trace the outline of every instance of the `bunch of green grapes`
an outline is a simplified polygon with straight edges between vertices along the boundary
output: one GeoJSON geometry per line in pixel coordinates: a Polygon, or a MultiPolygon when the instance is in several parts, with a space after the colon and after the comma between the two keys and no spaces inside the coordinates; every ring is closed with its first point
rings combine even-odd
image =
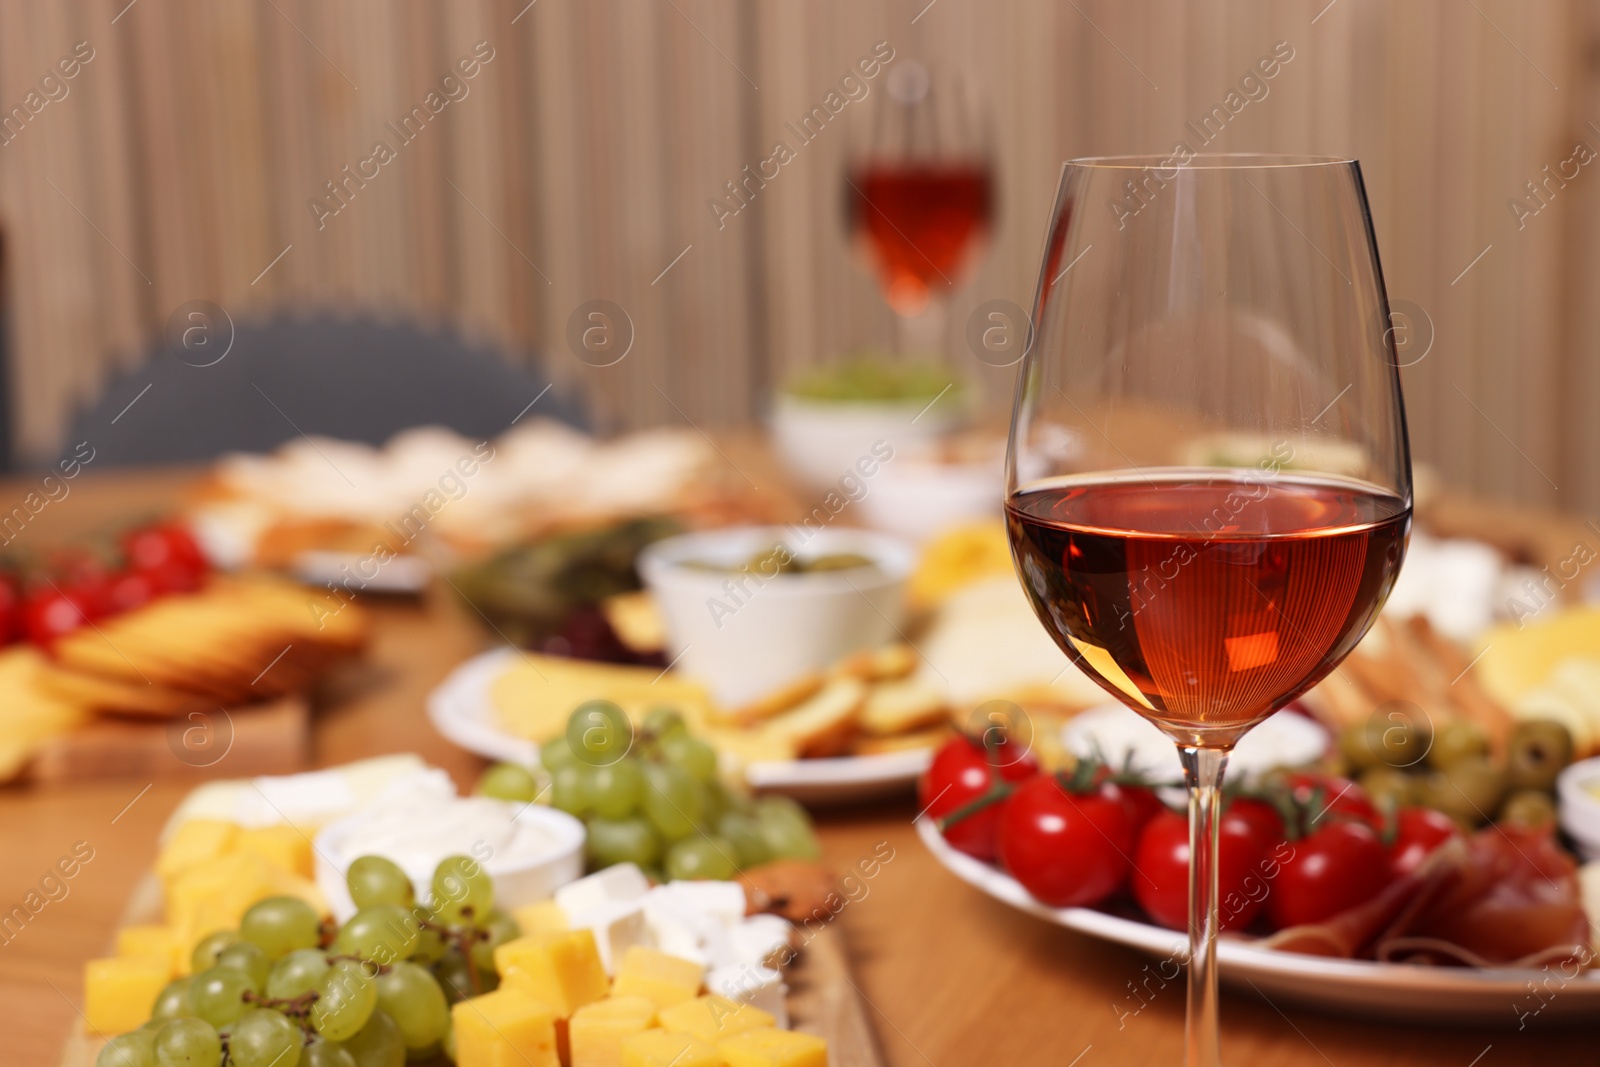
{"type": "Polygon", "coordinates": [[[679,713],[666,708],[650,711],[637,735],[625,713],[614,703],[593,700],[573,711],[563,736],[541,746],[539,760],[549,780],[543,790],[533,769],[506,762],[489,767],[478,786],[483,794],[527,803],[539,798],[585,821],[587,829],[586,860],[591,871],[625,861],[637,864],[658,881],[669,879],[732,879],[738,872],[777,859],[815,859],[820,853],[809,817],[796,803],[780,796],[754,799],[725,785],[717,774],[717,753],[706,741],[692,736],[679,713]]]}
{"type": "Polygon", "coordinates": [[[497,987],[492,950],[520,933],[514,919],[493,907],[493,881],[476,861],[463,855],[446,858],[434,871],[430,904],[418,904],[410,878],[396,865],[383,857],[365,856],[351,864],[346,881],[357,911],[337,930],[298,897],[273,897],[255,904],[243,916],[238,930],[213,932],[193,949],[193,974],[173,981],[157,997],[149,1020],[138,1030],[112,1038],[99,1055],[96,1067],[402,1067],[408,1060],[455,1059],[450,1004],[497,987]]]}

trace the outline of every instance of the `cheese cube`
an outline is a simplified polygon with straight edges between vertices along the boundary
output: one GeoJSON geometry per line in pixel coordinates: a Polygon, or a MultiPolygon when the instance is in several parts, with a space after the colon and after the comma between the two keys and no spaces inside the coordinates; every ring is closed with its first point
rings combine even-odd
{"type": "Polygon", "coordinates": [[[706,977],[706,988],[712,993],[736,1002],[749,1004],[773,1016],[777,1027],[787,1028],[788,1022],[785,985],[779,972],[770,968],[746,965],[738,965],[715,968],[706,977]]]}
{"type": "Polygon", "coordinates": [[[744,920],[729,931],[730,959],[716,961],[718,965],[735,964],[747,964],[753,967],[763,966],[773,953],[789,946],[792,927],[788,921],[776,915],[757,915],[744,920]]]}
{"type": "Polygon", "coordinates": [[[315,878],[311,840],[292,825],[280,824],[244,830],[237,836],[237,850],[257,854],[279,869],[306,879],[315,878]]]}
{"type": "Polygon", "coordinates": [[[121,928],[117,935],[117,956],[122,957],[165,957],[171,961],[171,972],[174,977],[183,972],[186,966],[190,952],[185,942],[172,927],[161,925],[141,925],[121,928]]]}
{"type": "Polygon", "coordinates": [[[570,1067],[620,1067],[622,1040],[653,1027],[656,1017],[655,1005],[645,997],[609,997],[578,1009],[569,1022],[570,1067]]]}
{"type": "Polygon", "coordinates": [[[757,1008],[715,995],[706,995],[663,1009],[659,1014],[659,1021],[662,1028],[670,1032],[687,1033],[713,1045],[722,1040],[748,1031],[773,1028],[775,1021],[773,1016],[757,1008]]]}
{"type": "Polygon", "coordinates": [[[234,850],[240,831],[238,825],[232,822],[209,819],[194,819],[181,824],[161,850],[156,863],[156,872],[165,881],[198,863],[218,857],[234,850]]]}
{"type": "Polygon", "coordinates": [[[524,934],[532,934],[561,932],[571,928],[564,911],[554,899],[548,899],[512,909],[512,915],[524,934]]]}
{"type": "Polygon", "coordinates": [[[498,946],[494,951],[495,966],[505,984],[550,1007],[557,1017],[565,1018],[581,1007],[607,995],[608,981],[592,931],[585,929],[565,932],[523,936],[498,946]]]}
{"type": "Polygon", "coordinates": [[[615,973],[616,963],[627,950],[636,945],[651,945],[653,941],[646,925],[643,908],[639,902],[623,902],[617,901],[602,904],[570,916],[572,929],[589,929],[594,934],[603,965],[608,975],[615,973]]]}
{"type": "Polygon", "coordinates": [[[652,890],[652,895],[669,898],[686,909],[705,915],[728,927],[745,919],[747,904],[744,887],[739,882],[710,880],[688,881],[678,880],[652,890]]]}
{"type": "Polygon", "coordinates": [[[105,1035],[114,1035],[136,1029],[149,1019],[154,1000],[172,977],[172,961],[169,955],[139,956],[92,960],[85,965],[85,1015],[89,1028],[105,1035]]]}
{"type": "Polygon", "coordinates": [[[750,1031],[719,1042],[716,1048],[726,1067],[828,1067],[827,1041],[818,1036],[785,1030],[770,1029],[750,1031]]]}
{"type": "Polygon", "coordinates": [[[622,862],[555,889],[554,899],[569,918],[604,904],[617,903],[632,903],[643,899],[650,890],[649,880],[636,864],[622,862]]]}
{"type": "Polygon", "coordinates": [[[461,1001],[452,1008],[451,1014],[456,1046],[457,1062],[480,1067],[559,1067],[554,1015],[551,1009],[514,988],[503,987],[493,992],[461,1001]]]}
{"type": "Polygon", "coordinates": [[[716,1048],[688,1034],[670,1033],[660,1030],[648,1030],[624,1039],[621,1044],[621,1067],[723,1067],[723,1062],[716,1048]]]}
{"type": "Polygon", "coordinates": [[[647,947],[637,946],[625,952],[612,988],[614,996],[637,995],[647,997],[661,1009],[696,997],[699,992],[704,969],[700,963],[680,958],[647,947]]]}
{"type": "Polygon", "coordinates": [[[643,909],[647,927],[655,948],[677,957],[692,960],[703,964],[709,962],[704,946],[704,936],[712,926],[711,921],[682,907],[675,898],[653,892],[644,900],[643,909]]]}

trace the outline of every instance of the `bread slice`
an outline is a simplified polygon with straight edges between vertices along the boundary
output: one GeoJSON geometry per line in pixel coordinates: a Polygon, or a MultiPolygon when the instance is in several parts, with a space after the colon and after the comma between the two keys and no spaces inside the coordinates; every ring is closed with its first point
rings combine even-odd
{"type": "Polygon", "coordinates": [[[890,737],[860,736],[853,741],[849,749],[850,754],[865,756],[938,748],[956,734],[954,728],[946,722],[912,732],[890,737]]]}
{"type": "Polygon", "coordinates": [[[902,678],[910,674],[917,664],[917,654],[909,644],[899,643],[852,654],[834,666],[833,673],[839,676],[855,677],[870,682],[882,681],[902,678]]]}
{"type": "Polygon", "coordinates": [[[822,673],[811,673],[796,679],[752,702],[731,710],[718,709],[713,714],[713,720],[721,724],[744,727],[753,726],[798,706],[816,695],[827,681],[822,673]]]}
{"type": "Polygon", "coordinates": [[[948,720],[948,711],[944,691],[935,683],[920,676],[882,682],[872,687],[867,696],[859,717],[859,723],[864,733],[881,737],[902,734],[948,720]]]}
{"type": "Polygon", "coordinates": [[[816,757],[838,755],[844,751],[857,731],[857,717],[866,700],[868,686],[858,678],[842,677],[830,681],[806,701],[767,721],[759,730],[769,739],[791,744],[801,757],[816,757]]]}

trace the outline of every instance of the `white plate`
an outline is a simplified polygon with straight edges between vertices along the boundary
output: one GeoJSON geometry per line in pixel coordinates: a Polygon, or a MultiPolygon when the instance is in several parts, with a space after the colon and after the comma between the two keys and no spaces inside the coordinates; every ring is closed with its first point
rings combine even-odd
{"type": "MultiPolygon", "coordinates": [[[[1600,1017],[1600,972],[1591,970],[1565,980],[1558,970],[1477,970],[1324,958],[1257,947],[1247,940],[1225,935],[1217,944],[1220,980],[1249,996],[1262,995],[1277,1004],[1289,1002],[1327,1012],[1405,1022],[1469,1023],[1475,1026],[1516,1028],[1521,1024],[1584,1020],[1600,1017]]],[[[1087,935],[1121,944],[1162,960],[1181,960],[1188,940],[1184,934],[1088,908],[1052,908],[1038,902],[1009,875],[948,846],[931,819],[918,819],[918,834],[939,862],[958,877],[996,899],[1035,916],[1087,935]]],[[[1156,968],[1163,978],[1175,973],[1175,964],[1156,968]]],[[[1142,972],[1128,976],[1136,982],[1148,977],[1142,972]]],[[[1129,999],[1128,1011],[1137,1010],[1140,1002],[1129,999]]]]}
{"type": "MultiPolygon", "coordinates": [[[[754,762],[745,767],[745,777],[751,788],[787,795],[806,803],[835,804],[908,791],[932,759],[931,749],[869,756],[754,762]]],[[[428,718],[441,735],[460,747],[491,759],[533,764],[538,758],[538,744],[501,729],[490,695],[491,687],[520,654],[515,648],[504,647],[480,654],[457,667],[427,698],[428,718]]]]}

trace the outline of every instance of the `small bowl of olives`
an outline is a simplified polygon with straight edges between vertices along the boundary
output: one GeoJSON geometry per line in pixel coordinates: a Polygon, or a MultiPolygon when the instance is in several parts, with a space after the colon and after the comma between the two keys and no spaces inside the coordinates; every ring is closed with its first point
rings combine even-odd
{"type": "Polygon", "coordinates": [[[1557,778],[1557,793],[1560,805],[1560,826],[1573,840],[1585,860],[1600,860],[1600,758],[1591,758],[1569,765],[1557,778]]]}

